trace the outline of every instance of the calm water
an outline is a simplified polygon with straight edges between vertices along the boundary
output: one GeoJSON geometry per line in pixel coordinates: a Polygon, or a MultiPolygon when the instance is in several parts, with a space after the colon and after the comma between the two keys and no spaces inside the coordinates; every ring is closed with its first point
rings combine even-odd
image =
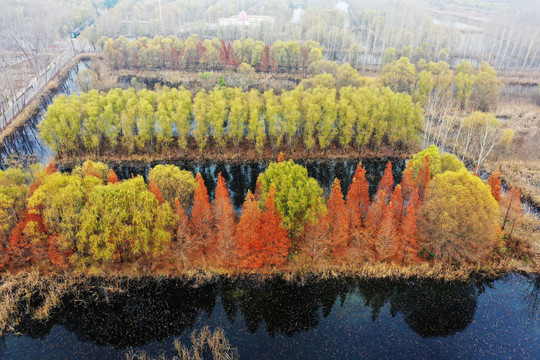
{"type": "Polygon", "coordinates": [[[485,283],[469,283],[426,281],[395,282],[385,281],[362,281],[354,279],[312,281],[304,285],[288,284],[280,280],[263,282],[247,281],[222,281],[200,287],[193,287],[174,281],[131,283],[129,292],[110,294],[88,287],[83,291],[84,302],[66,299],[62,310],[46,323],[28,322],[18,329],[20,336],[6,335],[0,350],[0,357],[4,359],[122,359],[126,351],[144,352],[153,356],[173,356],[173,342],[176,337],[187,345],[191,331],[207,326],[211,328],[222,327],[232,345],[237,348],[242,359],[365,359],[400,358],[437,359],[538,359],[540,352],[540,279],[512,274],[502,279],[485,283]]]}
{"type": "MultiPolygon", "coordinates": [[[[177,160],[165,162],[132,162],[112,163],[108,164],[115,172],[120,179],[127,179],[134,175],[141,175],[146,178],[151,168],[158,164],[173,164],[183,169],[196,173],[200,173],[203,178],[211,199],[212,199],[217,182],[218,174],[221,172],[227,184],[234,207],[240,209],[248,190],[254,191],[258,175],[266,170],[268,162],[259,161],[239,163],[215,162],[198,162],[177,160]]],[[[325,193],[325,195],[329,195],[333,181],[337,177],[341,182],[342,190],[345,195],[352,181],[353,175],[360,160],[323,160],[311,161],[299,160],[295,162],[306,167],[308,175],[316,179],[325,193]]],[[[399,159],[363,159],[362,163],[366,171],[366,177],[370,186],[370,194],[374,194],[388,161],[392,161],[394,181],[398,183],[401,179],[402,173],[405,168],[405,160],[399,159]]],[[[60,171],[71,171],[71,168],[59,167],[60,171]]]]}

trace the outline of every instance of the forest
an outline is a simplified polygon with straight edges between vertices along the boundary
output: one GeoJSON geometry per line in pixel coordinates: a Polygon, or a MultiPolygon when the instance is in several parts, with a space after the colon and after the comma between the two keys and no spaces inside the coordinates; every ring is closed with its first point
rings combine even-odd
{"type": "Polygon", "coordinates": [[[278,162],[273,163],[259,176],[255,189],[248,191],[240,214],[233,210],[226,182],[220,173],[212,200],[200,174],[194,175],[173,165],[157,165],[149,172],[148,183],[140,176],[120,181],[117,175],[103,163],[87,161],[69,173],[60,173],[51,163],[43,170],[33,167],[29,170],[11,168],[1,172],[1,269],[13,271],[26,268],[37,268],[45,272],[69,269],[100,269],[130,265],[147,271],[173,273],[205,267],[230,271],[285,269],[299,262],[315,267],[323,265],[352,266],[364,263],[392,263],[400,266],[431,262],[450,264],[488,264],[510,256],[526,256],[526,244],[517,235],[524,220],[519,191],[513,188],[504,193],[498,171],[494,172],[486,182],[467,170],[459,158],[431,147],[414,155],[408,162],[400,183],[394,186],[392,164],[388,163],[374,196],[370,198],[365,171],[359,162],[349,189],[342,189],[339,180],[335,180],[327,199],[318,183],[307,175],[306,169],[280,154],[278,162]]]}

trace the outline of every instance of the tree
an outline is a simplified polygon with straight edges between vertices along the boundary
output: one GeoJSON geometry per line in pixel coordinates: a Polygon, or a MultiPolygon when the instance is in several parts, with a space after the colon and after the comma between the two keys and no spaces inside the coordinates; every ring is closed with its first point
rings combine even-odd
{"type": "Polygon", "coordinates": [[[491,192],[495,200],[500,203],[501,202],[502,194],[501,183],[500,172],[498,168],[496,168],[492,173],[488,179],[488,183],[489,183],[491,190],[491,192]]]}
{"type": "Polygon", "coordinates": [[[164,203],[165,201],[161,192],[155,181],[156,180],[151,180],[149,184],[149,191],[155,196],[159,203],[160,204],[164,203]]]}
{"type": "Polygon", "coordinates": [[[156,196],[149,191],[142,177],[138,175],[136,178],[127,180],[115,185],[96,185],[90,193],[81,214],[80,230],[77,234],[77,254],[88,263],[96,263],[132,261],[145,255],[156,256],[163,254],[164,250],[171,238],[171,233],[178,221],[176,217],[168,203],[159,204],[156,196]]]}
{"type": "Polygon", "coordinates": [[[314,220],[319,212],[324,211],[325,207],[321,196],[322,190],[316,180],[308,176],[306,168],[296,164],[291,160],[278,163],[271,163],[266,171],[262,175],[261,180],[263,193],[262,200],[265,201],[272,183],[276,188],[275,200],[276,206],[282,217],[283,221],[282,226],[288,231],[291,238],[295,238],[299,236],[308,222],[314,220]]]}
{"type": "Polygon", "coordinates": [[[379,183],[377,193],[379,193],[384,192],[385,196],[384,200],[386,204],[389,200],[394,188],[394,182],[392,170],[392,165],[390,161],[388,161],[384,172],[380,182],[379,183]]]}
{"type": "Polygon", "coordinates": [[[247,122],[249,109],[247,103],[246,99],[245,94],[240,88],[235,88],[233,91],[233,95],[230,101],[230,111],[228,119],[228,124],[229,136],[232,140],[238,154],[240,143],[244,139],[245,133],[245,126],[247,122]]]}
{"type": "Polygon", "coordinates": [[[390,199],[390,201],[393,205],[394,215],[396,221],[396,225],[400,225],[404,214],[403,198],[402,195],[401,186],[398,184],[394,189],[394,190],[390,199]]]}
{"type": "Polygon", "coordinates": [[[414,172],[414,176],[417,177],[424,162],[425,157],[427,156],[429,161],[430,168],[429,175],[431,179],[436,175],[440,174],[442,170],[441,163],[441,157],[438,149],[435,145],[431,145],[431,146],[419,152],[414,155],[411,161],[414,172]]]}
{"type": "Polygon", "coordinates": [[[91,187],[85,187],[83,181],[86,180],[97,186],[102,183],[98,178],[91,177],[84,179],[78,176],[64,174],[59,172],[56,172],[43,178],[40,185],[28,200],[28,206],[33,208],[40,209],[40,213],[49,232],[55,236],[55,245],[61,253],[69,253],[74,251],[77,247],[77,236],[81,222],[81,213],[84,205],[84,201],[87,191],[91,187]]]}
{"type": "Polygon", "coordinates": [[[212,209],[213,216],[215,220],[217,243],[220,259],[226,264],[231,264],[236,251],[235,246],[235,229],[234,212],[227,187],[221,174],[219,172],[212,209]]]}
{"type": "Polygon", "coordinates": [[[197,93],[194,99],[193,104],[193,112],[195,124],[195,127],[193,131],[193,135],[198,145],[199,151],[202,153],[206,145],[208,139],[209,125],[209,121],[207,116],[208,112],[209,102],[208,95],[204,89],[197,93]]]}
{"type": "Polygon", "coordinates": [[[260,64],[260,71],[264,72],[268,72],[270,69],[271,62],[270,61],[270,49],[268,45],[267,44],[264,48],[261,61],[260,64]]]}
{"type": "Polygon", "coordinates": [[[523,222],[524,217],[523,212],[521,201],[521,195],[519,190],[512,187],[507,193],[501,200],[501,210],[503,213],[503,220],[502,229],[509,238],[513,231],[516,226],[520,226],[523,222]]]}
{"type": "Polygon", "coordinates": [[[370,208],[369,185],[365,176],[366,172],[360,161],[357,167],[347,195],[347,205],[350,221],[350,227],[351,237],[358,241],[366,220],[370,208]]]}
{"type": "Polygon", "coordinates": [[[242,209],[242,214],[236,229],[237,249],[240,267],[250,269],[263,267],[262,254],[265,249],[264,244],[261,240],[261,220],[260,222],[261,212],[258,205],[250,191],[248,191],[242,209]]]}
{"type": "Polygon", "coordinates": [[[405,204],[409,204],[410,201],[413,195],[418,189],[414,179],[414,175],[413,164],[411,160],[409,160],[406,165],[406,168],[403,173],[402,179],[400,183],[400,186],[402,190],[402,196],[404,200],[405,204]]]}
{"type": "Polygon", "coordinates": [[[408,207],[406,216],[405,216],[399,231],[400,243],[394,259],[397,263],[412,264],[418,262],[418,253],[420,250],[420,246],[418,243],[418,231],[416,214],[414,204],[412,204],[408,207]]]}
{"type": "Polygon", "coordinates": [[[373,202],[371,206],[365,223],[367,232],[367,238],[365,243],[361,244],[362,250],[367,252],[369,257],[373,259],[376,253],[376,246],[377,236],[386,211],[386,207],[387,207],[385,199],[386,197],[384,190],[380,190],[382,191],[378,191],[373,202]]]}
{"type": "Polygon", "coordinates": [[[196,186],[196,182],[194,176],[190,171],[182,170],[174,165],[163,165],[159,164],[152,168],[148,174],[148,178],[151,182],[154,181],[164,197],[172,206],[177,198],[178,199],[182,208],[187,209],[191,208],[193,201],[193,197],[196,186]]]}
{"type": "Polygon", "coordinates": [[[447,262],[479,262],[486,259],[490,254],[497,240],[499,228],[498,217],[498,206],[489,189],[480,179],[467,171],[463,169],[457,172],[446,172],[435,177],[431,182],[422,205],[418,221],[421,241],[426,249],[433,253],[437,259],[447,262]]]}
{"type": "Polygon", "coordinates": [[[375,247],[378,258],[384,260],[388,260],[394,257],[398,243],[398,236],[397,225],[395,217],[396,210],[394,208],[394,204],[391,202],[385,207],[384,212],[375,240],[375,247]]]}
{"type": "Polygon", "coordinates": [[[456,80],[455,79],[456,87],[456,96],[460,106],[462,110],[468,107],[470,98],[472,94],[474,79],[474,66],[469,62],[464,60],[455,68],[456,80]]]}
{"type": "Polygon", "coordinates": [[[456,156],[452,154],[448,153],[444,153],[440,158],[441,162],[441,172],[452,171],[456,172],[465,167],[464,163],[456,156]]]}
{"type": "Polygon", "coordinates": [[[427,190],[428,185],[431,180],[430,173],[430,160],[428,156],[425,156],[423,160],[417,176],[416,181],[418,185],[420,199],[424,199],[426,190],[427,190]]]}
{"type": "Polygon", "coordinates": [[[282,218],[275,205],[275,198],[276,190],[275,186],[271,186],[268,193],[265,204],[265,208],[262,213],[260,218],[261,222],[259,235],[262,237],[261,241],[264,245],[262,254],[263,258],[263,263],[274,266],[278,266],[284,263],[289,253],[291,243],[287,233],[287,230],[282,227],[282,218]]]}
{"type": "Polygon", "coordinates": [[[115,172],[111,169],[109,169],[109,171],[107,175],[107,183],[114,184],[118,183],[119,181],[119,180],[115,172]]]}
{"type": "Polygon", "coordinates": [[[189,221],[187,216],[185,212],[178,199],[175,199],[175,204],[174,208],[175,212],[178,217],[178,222],[175,235],[177,241],[182,245],[188,240],[189,232],[189,221]]]}
{"type": "Polygon", "coordinates": [[[380,78],[383,84],[390,87],[394,92],[404,92],[411,93],[413,87],[416,82],[416,70],[413,64],[410,63],[408,58],[403,57],[398,60],[388,64],[383,67],[381,73],[380,78]]]}
{"type": "Polygon", "coordinates": [[[471,102],[474,108],[484,111],[488,111],[494,109],[499,101],[500,94],[503,84],[497,77],[496,72],[487,62],[483,61],[480,67],[476,73],[472,85],[471,102]]]}
{"type": "Polygon", "coordinates": [[[190,222],[190,246],[195,252],[202,251],[203,256],[207,255],[215,239],[213,228],[214,220],[208,194],[202,176],[198,173],[196,177],[196,186],[194,196],[194,202],[190,222]]]}
{"type": "Polygon", "coordinates": [[[335,255],[343,251],[348,243],[350,221],[349,217],[349,213],[346,208],[345,202],[342,196],[340,181],[335,178],[327,205],[327,221],[329,225],[328,232],[326,239],[328,246],[330,252],[335,255]]]}

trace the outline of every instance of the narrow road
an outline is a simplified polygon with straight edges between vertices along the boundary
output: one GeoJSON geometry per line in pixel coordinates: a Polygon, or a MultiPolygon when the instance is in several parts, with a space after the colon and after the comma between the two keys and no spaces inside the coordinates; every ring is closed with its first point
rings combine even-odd
{"type": "Polygon", "coordinates": [[[65,47],[64,51],[51,61],[47,67],[38,76],[33,78],[26,86],[25,88],[18,92],[16,99],[11,101],[4,113],[0,115],[0,133],[11,122],[40,91],[42,91],[49,82],[66,64],[70,60],[74,57],[75,53],[70,43],[65,47]]]}

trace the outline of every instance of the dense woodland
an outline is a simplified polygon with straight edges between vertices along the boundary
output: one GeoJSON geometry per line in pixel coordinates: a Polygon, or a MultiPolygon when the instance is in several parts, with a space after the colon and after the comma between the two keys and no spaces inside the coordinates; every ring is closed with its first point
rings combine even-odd
{"type": "Polygon", "coordinates": [[[187,150],[188,138],[194,137],[200,153],[204,151],[210,137],[215,142],[220,153],[229,145],[239,151],[239,145],[247,138],[260,154],[265,144],[270,144],[273,152],[281,148],[289,150],[298,142],[309,152],[316,144],[323,151],[335,144],[345,151],[354,146],[359,149],[366,147],[377,149],[382,145],[408,150],[418,144],[422,127],[422,111],[407,94],[393,92],[388,88],[375,85],[357,88],[345,87],[338,92],[335,88],[318,86],[305,90],[302,85],[291,91],[285,91],[278,95],[271,90],[261,93],[256,90],[245,92],[238,88],[217,87],[209,92],[202,90],[193,97],[189,90],[163,87],[160,91],[114,89],[107,93],[92,91],[78,95],[56,97],[39,126],[41,136],[47,145],[60,155],[82,155],[86,153],[99,153],[106,143],[109,147],[127,149],[131,153],[137,150],[145,153],[166,152],[174,140],[183,151],[187,150]]]}
{"type": "Polygon", "coordinates": [[[360,163],[344,198],[339,180],[335,180],[328,199],[323,199],[323,191],[302,166],[281,158],[260,175],[255,189],[247,194],[240,214],[234,212],[225,180],[220,173],[212,202],[202,178],[172,165],[158,165],[150,172],[148,185],[141,176],[121,181],[104,163],[86,162],[68,174],[58,172],[51,163],[44,170],[11,168],[0,173],[1,249],[0,268],[14,270],[32,266],[45,271],[93,266],[115,266],[129,263],[159,271],[179,271],[206,266],[233,270],[283,267],[292,261],[306,261],[313,264],[328,263],[353,265],[368,262],[390,262],[398,264],[412,264],[429,261],[452,263],[481,263],[496,259],[517,248],[512,233],[524,221],[519,192],[512,188],[504,194],[497,171],[486,182],[468,171],[456,157],[447,153],[442,155],[434,145],[409,159],[400,184],[395,186],[389,162],[375,194],[370,200],[365,172],[360,163]]]}

